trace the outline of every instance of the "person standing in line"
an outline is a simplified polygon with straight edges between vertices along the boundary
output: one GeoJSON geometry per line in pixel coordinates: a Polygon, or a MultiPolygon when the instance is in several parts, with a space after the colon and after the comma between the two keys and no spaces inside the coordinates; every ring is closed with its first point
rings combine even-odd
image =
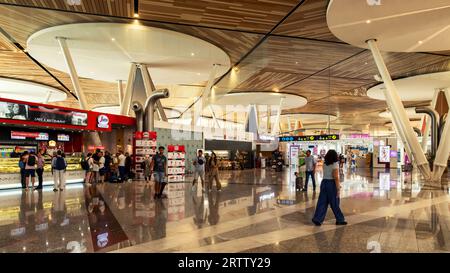
{"type": "Polygon", "coordinates": [[[142,167],[144,176],[144,179],[147,183],[150,182],[151,178],[151,161],[152,161],[149,155],[146,155],[141,167],[142,167]]]}
{"type": "Polygon", "coordinates": [[[303,190],[301,191],[307,191],[309,179],[310,176],[312,181],[313,187],[313,191],[317,190],[316,189],[315,177],[316,161],[314,157],[314,156],[311,155],[311,151],[309,150],[307,150],[305,159],[305,169],[306,167],[305,176],[305,186],[303,190]]]}
{"type": "Polygon", "coordinates": [[[118,157],[118,166],[120,178],[122,182],[125,180],[126,169],[125,167],[126,157],[123,153],[123,151],[120,151],[118,157]]]}
{"type": "Polygon", "coordinates": [[[204,156],[203,155],[203,151],[201,150],[199,150],[196,159],[195,158],[193,162],[194,168],[194,178],[192,186],[192,190],[198,181],[199,176],[201,181],[202,187],[202,191],[205,192],[204,185],[205,167],[206,161],[204,156]]]}
{"type": "Polygon", "coordinates": [[[132,165],[132,159],[128,152],[126,152],[125,155],[125,174],[126,180],[127,180],[131,179],[132,175],[131,171],[132,165]]]}
{"type": "Polygon", "coordinates": [[[104,156],[105,160],[104,165],[104,173],[105,177],[104,179],[105,181],[109,181],[111,174],[111,170],[112,158],[109,152],[107,151],[106,151],[104,156]]]}
{"type": "Polygon", "coordinates": [[[38,176],[38,183],[39,181],[38,187],[35,188],[35,190],[39,190],[42,189],[43,185],[43,175],[45,163],[45,160],[43,154],[43,150],[40,150],[37,156],[37,165],[36,172],[38,176]]]}
{"type": "Polygon", "coordinates": [[[323,169],[323,179],[320,186],[320,192],[317,204],[315,213],[312,221],[316,226],[320,226],[323,222],[325,218],[328,206],[330,206],[335,216],[336,220],[336,225],[346,225],[347,223],[341,210],[339,206],[340,200],[340,188],[341,190],[339,173],[338,156],[335,150],[329,150],[325,157],[325,161],[323,169]]]}
{"type": "Polygon", "coordinates": [[[216,187],[217,191],[221,191],[221,184],[218,175],[219,175],[218,170],[219,170],[219,166],[216,154],[213,152],[212,152],[207,164],[209,176],[208,183],[209,192],[210,191],[212,190],[212,183],[214,179],[216,183],[216,187]]]}
{"type": "Polygon", "coordinates": [[[26,177],[25,164],[25,160],[27,156],[28,158],[28,151],[24,151],[20,157],[18,164],[19,165],[21,177],[21,181],[22,189],[26,189],[26,177]]]}
{"type": "Polygon", "coordinates": [[[99,172],[100,170],[100,150],[97,149],[95,153],[93,154],[91,158],[92,162],[92,174],[94,182],[94,183],[98,183],[100,179],[99,180],[100,176],[99,172]]]}
{"type": "Polygon", "coordinates": [[[30,178],[28,177],[31,177],[32,184],[32,188],[34,188],[35,182],[36,170],[37,158],[34,152],[32,151],[31,151],[28,156],[25,157],[25,165],[26,185],[26,189],[29,189],[29,184],[30,178]]]}
{"type": "Polygon", "coordinates": [[[168,175],[167,172],[167,159],[164,154],[165,147],[161,146],[158,149],[159,152],[153,156],[150,167],[153,170],[155,179],[155,192],[154,197],[155,199],[160,198],[166,198],[166,196],[163,197],[163,194],[164,188],[167,183],[166,184],[165,179],[168,175]]]}
{"type": "Polygon", "coordinates": [[[104,182],[105,172],[105,160],[106,162],[103,152],[99,152],[99,177],[100,183],[102,183],[104,182]]]}
{"type": "Polygon", "coordinates": [[[53,157],[52,161],[52,165],[54,182],[54,187],[53,191],[55,192],[59,190],[62,191],[65,189],[65,175],[67,164],[66,160],[65,159],[62,155],[62,151],[58,149],[56,157],[53,157]]]}
{"type": "Polygon", "coordinates": [[[86,163],[84,163],[85,165],[85,167],[84,167],[86,171],[85,179],[85,183],[91,183],[92,175],[92,164],[91,166],[92,160],[92,153],[88,153],[85,160],[86,163]]]}

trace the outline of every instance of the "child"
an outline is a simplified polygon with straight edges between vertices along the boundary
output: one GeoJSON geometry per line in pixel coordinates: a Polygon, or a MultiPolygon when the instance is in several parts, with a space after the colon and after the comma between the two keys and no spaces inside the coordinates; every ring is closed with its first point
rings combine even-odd
{"type": "Polygon", "coordinates": [[[300,191],[299,190],[303,189],[303,178],[298,174],[300,173],[296,172],[293,174],[295,175],[296,191],[300,191]]]}

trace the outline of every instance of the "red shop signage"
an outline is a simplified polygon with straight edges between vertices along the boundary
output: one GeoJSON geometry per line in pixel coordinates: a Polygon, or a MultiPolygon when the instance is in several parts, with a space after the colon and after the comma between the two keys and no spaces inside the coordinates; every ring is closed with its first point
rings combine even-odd
{"type": "Polygon", "coordinates": [[[116,115],[63,107],[57,107],[50,105],[13,100],[0,98],[0,122],[7,124],[21,124],[27,126],[35,126],[78,130],[99,131],[111,131],[113,124],[130,127],[135,127],[135,119],[127,116],[116,115]]]}

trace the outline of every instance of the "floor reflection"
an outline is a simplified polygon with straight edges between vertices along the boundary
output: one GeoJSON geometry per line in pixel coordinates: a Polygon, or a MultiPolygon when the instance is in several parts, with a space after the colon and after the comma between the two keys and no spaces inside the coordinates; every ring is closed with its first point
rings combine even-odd
{"type": "MultiPolygon", "coordinates": [[[[307,193],[296,190],[293,171],[274,172],[269,170],[221,171],[220,178],[224,189],[220,192],[215,190],[203,192],[201,188],[191,187],[191,183],[170,183],[167,188],[168,199],[154,199],[153,183],[136,181],[129,183],[86,185],[69,185],[66,191],[54,193],[49,187],[42,192],[17,190],[0,192],[0,252],[105,252],[142,246],[150,252],[163,252],[218,246],[225,242],[232,243],[254,236],[262,236],[278,232],[282,239],[284,231],[311,227],[310,222],[319,192],[313,192],[310,186],[307,193]]],[[[450,251],[449,225],[450,217],[448,197],[448,187],[436,191],[422,190],[419,173],[404,173],[397,170],[344,169],[340,171],[343,189],[341,206],[346,216],[355,223],[344,228],[322,231],[309,231],[309,235],[265,245],[251,251],[325,252],[416,251],[450,251]],[[367,214],[374,218],[361,222],[357,219],[367,214]]],[[[246,247],[237,243],[235,251],[243,251],[246,247]]],[[[316,184],[320,184],[321,174],[317,173],[316,184]]],[[[333,220],[330,212],[326,220],[333,220]]]]}

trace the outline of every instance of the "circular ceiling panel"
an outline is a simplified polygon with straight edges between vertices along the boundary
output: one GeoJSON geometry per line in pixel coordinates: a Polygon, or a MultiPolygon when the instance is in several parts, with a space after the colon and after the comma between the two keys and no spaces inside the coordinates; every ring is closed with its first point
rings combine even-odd
{"type": "MultiPolygon", "coordinates": [[[[450,87],[450,70],[445,72],[433,73],[420,75],[394,80],[394,83],[398,91],[400,98],[404,101],[421,101],[432,100],[436,90],[450,87]]],[[[383,90],[385,89],[384,82],[371,88],[367,92],[367,96],[374,99],[382,100],[386,100],[384,96],[383,90]]]]}
{"type": "Polygon", "coordinates": [[[277,106],[281,104],[281,109],[287,109],[298,108],[307,105],[307,100],[303,96],[288,93],[276,92],[237,92],[227,94],[221,97],[212,103],[212,105],[221,106],[227,106],[225,105],[236,106],[241,105],[245,107],[252,104],[257,105],[277,106]]]}
{"type": "Polygon", "coordinates": [[[119,80],[127,80],[131,64],[136,63],[146,64],[154,83],[158,85],[165,84],[194,83],[208,80],[213,64],[220,64],[216,77],[223,75],[230,67],[230,60],[228,55],[217,46],[195,37],[174,31],[136,24],[114,23],[78,23],[52,27],[38,31],[29,37],[27,43],[27,50],[32,56],[45,65],[67,73],[68,71],[57,37],[65,38],[78,74],[82,77],[112,82],[119,80]]]}
{"type": "Polygon", "coordinates": [[[381,51],[410,52],[441,51],[450,49],[450,5],[448,0],[411,0],[407,1],[401,0],[349,0],[345,1],[335,0],[331,0],[328,6],[327,13],[327,23],[330,30],[336,37],[345,42],[358,47],[367,48],[366,40],[375,38],[381,51]]]}
{"type": "Polygon", "coordinates": [[[60,90],[50,86],[28,81],[6,78],[0,78],[0,97],[2,98],[18,100],[39,103],[54,102],[63,101],[67,99],[67,94],[60,90]]]}

